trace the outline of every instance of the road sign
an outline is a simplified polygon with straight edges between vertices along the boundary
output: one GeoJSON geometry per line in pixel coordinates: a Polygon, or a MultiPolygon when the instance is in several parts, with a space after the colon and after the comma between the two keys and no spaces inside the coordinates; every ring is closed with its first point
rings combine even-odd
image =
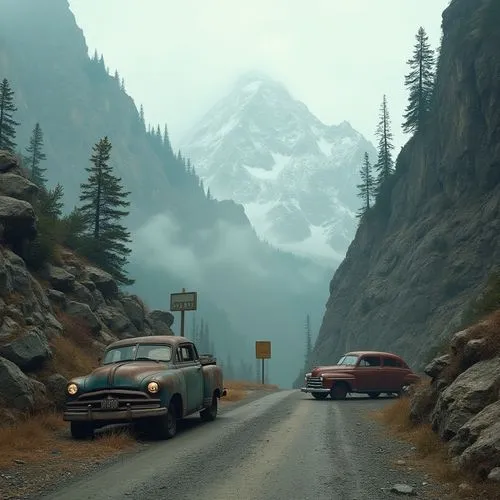
{"type": "Polygon", "coordinates": [[[256,359],[270,359],[271,357],[271,342],[269,341],[256,341],[255,347],[256,349],[256,359]]]}
{"type": "Polygon", "coordinates": [[[183,292],[181,293],[172,293],[170,296],[170,310],[174,312],[177,311],[193,311],[197,309],[197,292],[183,292]]]}

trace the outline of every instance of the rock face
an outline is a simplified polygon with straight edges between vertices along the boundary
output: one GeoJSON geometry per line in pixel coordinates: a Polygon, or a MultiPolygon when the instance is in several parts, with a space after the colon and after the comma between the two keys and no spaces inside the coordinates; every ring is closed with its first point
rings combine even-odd
{"type": "Polygon", "coordinates": [[[330,295],[315,350],[318,363],[330,363],[350,349],[389,349],[402,355],[414,366],[423,364],[431,344],[457,329],[464,306],[484,283],[494,264],[500,261],[500,168],[500,108],[499,104],[500,34],[496,27],[500,22],[498,3],[493,0],[454,0],[443,14],[443,40],[436,87],[436,105],[427,128],[409,141],[399,155],[396,172],[384,198],[361,223],[345,258],[330,283],[330,295]]]}
{"type": "Polygon", "coordinates": [[[451,340],[448,354],[439,357],[429,364],[425,371],[432,378],[429,384],[420,388],[412,395],[411,406],[411,419],[417,423],[428,422],[444,441],[449,441],[449,451],[455,463],[464,470],[475,473],[479,477],[485,479],[500,465],[500,310],[477,325],[456,333],[451,340]],[[475,355],[470,355],[471,349],[475,355]]]}
{"type": "MultiPolygon", "coordinates": [[[[150,312],[138,297],[122,293],[114,279],[108,273],[82,262],[72,251],[60,250],[60,262],[56,265],[48,263],[41,274],[47,285],[46,290],[29,271],[23,259],[15,253],[18,241],[7,238],[4,230],[3,244],[0,244],[0,414],[13,415],[12,411],[36,411],[52,405],[59,409],[64,401],[66,377],[55,371],[61,362],[61,357],[73,356],[76,344],[71,347],[71,355],[66,351],[59,353],[61,339],[71,342],[82,342],[93,347],[97,360],[98,351],[108,343],[120,338],[158,334],[171,335],[172,314],[162,311],[150,312]],[[64,318],[71,318],[70,332],[63,325],[64,318]]],[[[36,219],[32,205],[27,200],[38,192],[23,175],[16,158],[0,150],[0,222],[5,229],[16,227],[21,240],[26,240],[30,233],[22,230],[30,225],[34,230],[36,219]]],[[[71,359],[62,359],[62,363],[71,364],[71,359]]]]}

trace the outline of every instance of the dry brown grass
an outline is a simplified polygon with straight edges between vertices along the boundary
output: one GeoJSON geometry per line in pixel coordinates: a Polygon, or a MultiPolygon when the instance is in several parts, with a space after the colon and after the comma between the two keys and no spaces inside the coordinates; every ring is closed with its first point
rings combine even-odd
{"type": "Polygon", "coordinates": [[[70,438],[66,429],[69,424],[62,420],[62,416],[57,413],[47,413],[22,419],[11,427],[0,428],[0,470],[20,463],[31,464],[57,460],[62,465],[67,462],[69,469],[74,460],[84,459],[90,461],[102,459],[133,446],[135,441],[129,433],[122,430],[104,434],[92,441],[75,441],[70,438]]]}
{"type": "Polygon", "coordinates": [[[430,423],[413,424],[410,419],[410,398],[400,398],[392,404],[379,411],[373,413],[374,418],[386,425],[395,436],[412,444],[416,450],[416,456],[414,464],[429,473],[436,481],[448,485],[450,492],[451,498],[456,499],[471,500],[479,498],[486,500],[500,500],[500,493],[498,485],[481,482],[474,477],[456,469],[453,465],[448,453],[448,447],[432,429],[430,423]],[[459,488],[464,483],[470,485],[469,489],[459,488]]]}
{"type": "Polygon", "coordinates": [[[251,391],[261,391],[272,392],[277,390],[280,388],[276,385],[268,384],[259,384],[254,382],[242,381],[226,381],[224,385],[228,391],[226,396],[221,401],[233,402],[240,401],[247,397],[251,391]]]}

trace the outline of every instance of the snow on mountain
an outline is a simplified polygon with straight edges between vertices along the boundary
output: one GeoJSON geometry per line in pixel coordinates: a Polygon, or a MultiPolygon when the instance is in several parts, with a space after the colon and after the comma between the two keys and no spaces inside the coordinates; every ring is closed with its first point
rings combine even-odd
{"type": "Polygon", "coordinates": [[[341,261],[355,233],[356,221],[355,215],[360,203],[356,195],[360,168],[365,150],[373,161],[376,153],[372,145],[346,121],[334,126],[325,125],[311,113],[303,103],[294,99],[284,85],[260,73],[249,73],[238,80],[229,94],[218,102],[191,131],[181,144],[181,150],[194,164],[198,173],[213,196],[218,199],[232,199],[244,205],[248,217],[261,238],[281,249],[312,258],[329,266],[341,261]]]}

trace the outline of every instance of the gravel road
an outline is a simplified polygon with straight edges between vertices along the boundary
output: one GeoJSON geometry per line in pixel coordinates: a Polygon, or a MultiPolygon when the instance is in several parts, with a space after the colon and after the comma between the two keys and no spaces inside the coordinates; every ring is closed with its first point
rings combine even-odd
{"type": "Polygon", "coordinates": [[[402,483],[413,487],[419,498],[438,498],[437,490],[417,471],[408,466],[406,460],[412,453],[408,445],[396,441],[366,414],[381,407],[389,401],[354,398],[343,401],[317,401],[297,391],[280,391],[242,405],[222,411],[216,422],[202,423],[195,417],[188,419],[180,433],[172,440],[156,443],[143,452],[128,457],[46,496],[44,500],[137,499],[189,500],[199,498],[219,500],[322,500],[374,500],[398,497],[389,490],[393,485],[402,483]]]}

